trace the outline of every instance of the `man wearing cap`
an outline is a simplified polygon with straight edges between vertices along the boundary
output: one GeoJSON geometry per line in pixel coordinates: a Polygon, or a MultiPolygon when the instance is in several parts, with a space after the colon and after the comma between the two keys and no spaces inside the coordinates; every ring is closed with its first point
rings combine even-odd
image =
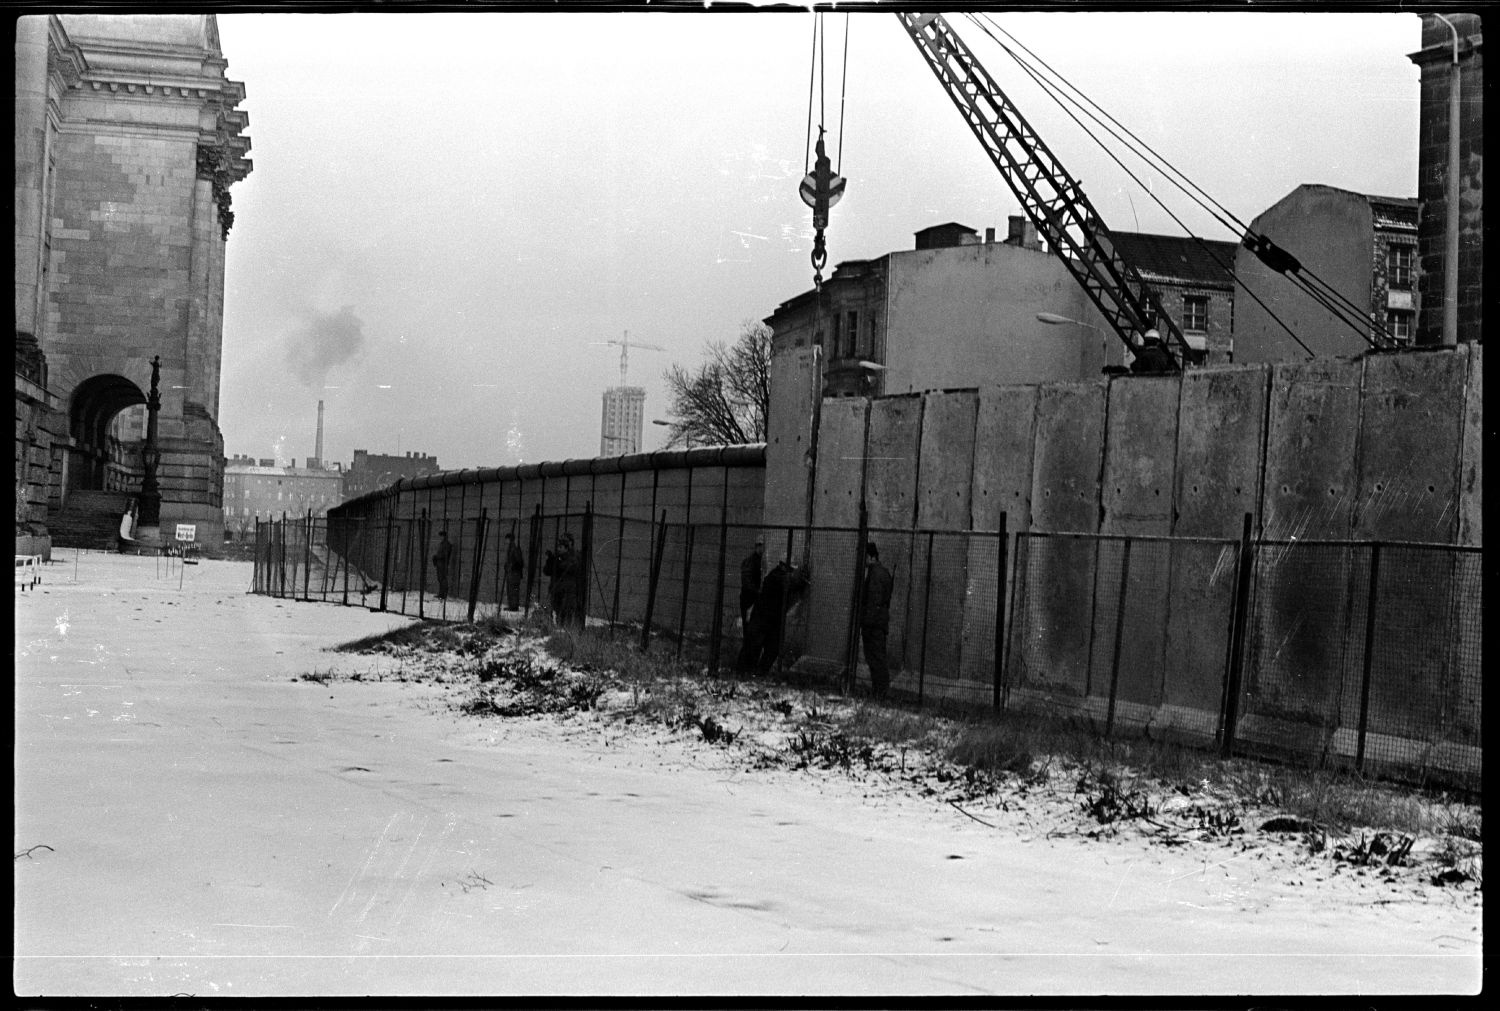
{"type": "Polygon", "coordinates": [[[1141,375],[1168,374],[1176,371],[1176,364],[1171,355],[1167,350],[1157,330],[1151,329],[1146,332],[1130,366],[1131,373],[1141,375]]]}
{"type": "Polygon", "coordinates": [[[752,609],[761,591],[763,571],[764,537],[757,536],[753,552],[743,560],[740,567],[741,581],[739,605],[742,627],[748,626],[752,609]]]}
{"type": "Polygon", "coordinates": [[[882,699],[886,694],[889,682],[889,672],[886,655],[886,643],[889,620],[889,605],[893,588],[893,577],[880,561],[877,545],[872,542],[866,544],[866,560],[864,581],[861,594],[860,625],[865,660],[870,672],[872,697],[882,699]]]}
{"type": "Polygon", "coordinates": [[[582,616],[580,612],[581,594],[581,564],[574,550],[574,542],[571,534],[565,531],[558,539],[555,552],[548,552],[544,574],[550,576],[549,594],[554,619],[560,626],[582,625],[582,616]]]}

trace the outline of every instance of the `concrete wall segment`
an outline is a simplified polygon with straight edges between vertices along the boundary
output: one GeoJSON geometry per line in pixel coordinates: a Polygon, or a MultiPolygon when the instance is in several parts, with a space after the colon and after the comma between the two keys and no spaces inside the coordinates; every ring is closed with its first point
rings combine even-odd
{"type": "Polygon", "coordinates": [[[1139,535],[1165,535],[1171,532],[1172,510],[1181,377],[1129,377],[1109,381],[1101,498],[1101,533],[1139,535]]]}
{"type": "Polygon", "coordinates": [[[1455,542],[1461,505],[1461,454],[1469,363],[1465,350],[1457,349],[1365,356],[1360,418],[1361,437],[1353,525],[1355,539],[1455,542]]]}
{"type": "Polygon", "coordinates": [[[1463,346],[1468,350],[1468,379],[1465,389],[1464,415],[1459,486],[1459,519],[1457,543],[1482,547],[1483,392],[1482,344],[1475,343],[1463,346]]]}
{"type": "Polygon", "coordinates": [[[1260,532],[1269,539],[1346,539],[1351,533],[1357,474],[1360,395],[1363,372],[1362,360],[1342,358],[1272,365],[1260,532]]]}
{"type": "Polygon", "coordinates": [[[856,527],[859,522],[859,510],[865,474],[866,430],[870,401],[864,397],[825,399],[820,414],[818,458],[815,479],[814,526],[856,527]]]}
{"type": "Polygon", "coordinates": [[[928,393],[924,395],[919,457],[916,524],[919,528],[943,530],[964,530],[971,520],[971,490],[973,478],[978,397],[977,390],[928,393]]]}
{"type": "Polygon", "coordinates": [[[1086,382],[1042,385],[1038,388],[1035,427],[1036,437],[1033,457],[1031,507],[1034,530],[1094,533],[1099,529],[1099,497],[1105,423],[1106,381],[1095,380],[1086,382]]]}
{"type": "Polygon", "coordinates": [[[1237,538],[1241,532],[1243,515],[1258,510],[1265,442],[1266,418],[1270,371],[1266,365],[1253,365],[1187,371],[1182,376],[1178,429],[1173,534],[1180,536],[1237,538]]]}
{"type": "Polygon", "coordinates": [[[997,530],[1000,512],[1006,512],[1009,531],[1029,529],[1032,487],[1032,463],[1035,438],[1035,418],[1038,388],[1033,385],[1015,386],[986,386],[979,389],[974,445],[974,471],[970,495],[971,503],[970,526],[977,530],[997,530]]]}

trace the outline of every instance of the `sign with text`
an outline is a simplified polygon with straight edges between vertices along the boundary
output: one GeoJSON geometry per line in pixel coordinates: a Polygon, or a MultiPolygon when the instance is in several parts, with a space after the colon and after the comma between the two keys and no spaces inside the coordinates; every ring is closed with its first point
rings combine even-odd
{"type": "Polygon", "coordinates": [[[175,539],[179,542],[195,542],[196,524],[182,524],[180,523],[176,525],[175,539]]]}

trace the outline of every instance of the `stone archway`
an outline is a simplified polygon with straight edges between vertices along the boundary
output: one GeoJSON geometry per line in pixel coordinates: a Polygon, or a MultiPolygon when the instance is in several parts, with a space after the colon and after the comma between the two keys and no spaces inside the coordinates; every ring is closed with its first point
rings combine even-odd
{"type": "Polygon", "coordinates": [[[89,377],[74,388],[69,405],[69,434],[71,438],[67,482],[69,491],[137,490],[143,473],[140,440],[122,441],[111,434],[112,421],[126,408],[147,403],[146,394],[131,380],[116,374],[103,374],[89,377]]]}

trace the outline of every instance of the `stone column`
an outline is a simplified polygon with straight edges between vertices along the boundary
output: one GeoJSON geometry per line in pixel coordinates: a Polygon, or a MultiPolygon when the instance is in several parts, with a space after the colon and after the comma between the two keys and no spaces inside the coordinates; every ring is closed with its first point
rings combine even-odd
{"type": "Polygon", "coordinates": [[[43,209],[42,204],[46,170],[47,80],[49,15],[28,15],[17,19],[15,54],[15,236],[16,332],[36,334],[39,297],[43,209]]]}

